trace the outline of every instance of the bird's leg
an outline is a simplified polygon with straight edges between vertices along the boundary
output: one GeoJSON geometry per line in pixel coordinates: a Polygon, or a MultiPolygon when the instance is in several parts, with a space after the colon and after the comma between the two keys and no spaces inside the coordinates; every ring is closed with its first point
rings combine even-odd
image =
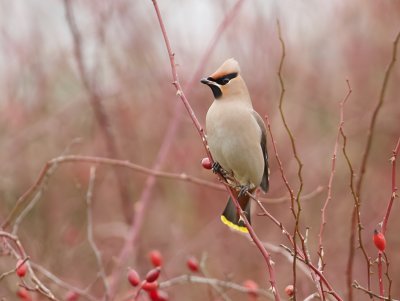
{"type": "Polygon", "coordinates": [[[239,192],[238,197],[241,197],[247,194],[248,191],[254,188],[254,185],[252,184],[246,184],[242,185],[238,185],[238,187],[237,188],[239,192]]]}
{"type": "Polygon", "coordinates": [[[222,169],[221,165],[217,162],[214,162],[212,165],[212,172],[216,174],[222,174],[223,169],[222,169]]]}
{"type": "Polygon", "coordinates": [[[220,175],[227,183],[231,185],[236,182],[235,178],[234,178],[233,174],[225,170],[218,162],[214,162],[212,166],[212,169],[213,173],[220,175]]]}

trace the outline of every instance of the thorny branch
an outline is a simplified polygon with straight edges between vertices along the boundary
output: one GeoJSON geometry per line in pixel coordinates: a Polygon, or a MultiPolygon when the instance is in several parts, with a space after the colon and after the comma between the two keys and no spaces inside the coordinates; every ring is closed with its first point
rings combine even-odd
{"type": "MultiPolygon", "coordinates": [[[[151,175],[147,178],[141,194],[137,202],[135,216],[138,220],[131,224],[128,236],[117,259],[117,265],[110,277],[110,291],[111,299],[116,292],[121,274],[119,267],[125,262],[128,256],[134,251],[135,241],[137,240],[144,218],[144,213],[149,205],[152,189],[155,183],[155,176],[151,175]]],[[[177,102],[175,106],[174,115],[169,125],[158,153],[152,169],[156,171],[160,170],[164,161],[166,160],[168,151],[179,128],[179,122],[181,114],[181,110],[182,106],[177,102]]],[[[200,61],[205,64],[220,38],[222,34],[235,17],[244,1],[238,0],[231,10],[225,16],[217,30],[203,57],[200,61]]],[[[153,1],[156,12],[162,31],[163,37],[166,43],[171,65],[171,70],[173,74],[174,84],[177,89],[177,94],[183,102],[184,95],[179,83],[174,58],[164,26],[160,14],[157,3],[153,1]],[[178,88],[175,83],[179,84],[178,88]]],[[[192,79],[186,87],[188,91],[193,84],[194,80],[205,66],[200,64],[192,79]]],[[[193,113],[190,117],[195,117],[193,113]]]]}
{"type": "Polygon", "coordinates": [[[349,301],[353,300],[351,285],[353,277],[353,271],[355,240],[356,223],[358,226],[358,237],[361,249],[362,249],[368,268],[368,290],[371,290],[370,281],[370,260],[362,244],[361,232],[362,232],[360,216],[361,194],[362,185],[369,155],[372,144],[375,127],[378,115],[382,106],[383,105],[389,81],[392,71],[397,59],[397,48],[400,38],[400,32],[398,32],[393,43],[391,60],[386,70],[379,96],[378,102],[373,113],[368,131],[367,141],[362,158],[359,173],[359,177],[355,188],[352,188],[352,194],[356,193],[356,199],[357,197],[356,205],[353,210],[352,216],[350,241],[349,246],[350,250],[347,265],[347,275],[348,297],[349,301]]]}
{"type": "MultiPolygon", "coordinates": [[[[181,88],[180,84],[178,80],[174,59],[174,55],[172,51],[162,18],[158,6],[157,1],[153,0],[153,2],[157,15],[163,35],[164,39],[170,59],[172,74],[174,81],[174,85],[177,91],[177,95],[181,98],[193,122],[201,137],[206,151],[212,162],[212,157],[209,151],[204,131],[197,119],[184,93],[181,88]]],[[[270,275],[270,281],[276,301],[280,300],[279,294],[276,288],[275,283],[274,271],[272,265],[269,254],[262,245],[261,241],[257,237],[253,229],[247,220],[237,200],[234,196],[228,184],[227,189],[231,195],[231,196],[245,223],[249,233],[258,247],[263,256],[266,261],[270,275]]]]}

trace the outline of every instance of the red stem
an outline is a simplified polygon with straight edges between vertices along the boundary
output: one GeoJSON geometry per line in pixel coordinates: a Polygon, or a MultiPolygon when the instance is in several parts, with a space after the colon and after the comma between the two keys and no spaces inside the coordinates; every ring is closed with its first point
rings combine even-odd
{"type": "Polygon", "coordinates": [[[278,291],[276,287],[276,283],[275,274],[272,261],[270,256],[268,252],[256,234],[254,230],[248,221],[245,214],[241,208],[239,203],[228,184],[226,184],[226,187],[235,205],[235,206],[244,222],[246,227],[248,230],[251,237],[263,256],[267,264],[270,280],[271,289],[276,301],[280,301],[280,297],[278,291]]]}
{"type": "Polygon", "coordinates": [[[390,160],[391,161],[392,169],[392,174],[391,195],[387,208],[386,213],[383,219],[382,224],[382,232],[384,235],[387,229],[387,225],[392,206],[397,193],[396,180],[396,161],[400,148],[400,137],[399,137],[395,148],[393,151],[393,155],[390,160]]]}
{"type": "Polygon", "coordinates": [[[384,289],[383,278],[382,257],[382,253],[383,252],[379,251],[378,256],[378,274],[379,288],[380,296],[384,296],[384,289]]]}

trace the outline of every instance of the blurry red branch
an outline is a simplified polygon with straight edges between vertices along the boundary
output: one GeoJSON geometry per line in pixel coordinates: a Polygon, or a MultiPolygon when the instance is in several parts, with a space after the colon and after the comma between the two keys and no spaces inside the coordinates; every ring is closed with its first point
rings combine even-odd
{"type": "Polygon", "coordinates": [[[17,201],[14,207],[7,217],[3,222],[1,226],[2,229],[6,229],[20,214],[33,198],[35,193],[39,190],[49,175],[49,171],[55,166],[65,163],[74,162],[79,162],[111,165],[117,167],[122,167],[146,174],[152,175],[155,177],[167,178],[185,181],[215,189],[224,190],[223,186],[182,173],[178,174],[153,170],[130,162],[107,158],[75,155],[71,155],[67,156],[61,156],[48,161],[43,167],[34,183],[32,185],[17,201]]]}
{"type": "MultiPolygon", "coordinates": [[[[392,71],[397,59],[397,48],[400,38],[400,33],[399,31],[393,43],[391,60],[386,70],[383,80],[379,96],[378,102],[373,112],[368,130],[367,141],[362,158],[359,173],[359,177],[356,186],[355,192],[357,196],[356,206],[353,209],[351,226],[350,245],[350,249],[347,266],[348,278],[347,280],[349,292],[349,301],[353,301],[353,297],[350,285],[353,278],[353,271],[354,257],[356,224],[358,224],[358,235],[359,243],[364,255],[368,268],[368,290],[370,290],[370,285],[369,258],[364,249],[362,242],[361,234],[362,230],[360,216],[361,194],[362,185],[369,155],[373,139],[373,136],[377,119],[379,113],[384,101],[389,81],[392,71]]],[[[352,191],[353,195],[354,191],[352,191]]]]}
{"type": "MultiPolygon", "coordinates": [[[[76,62],[78,66],[78,71],[84,87],[89,96],[89,100],[94,113],[95,118],[100,128],[107,150],[107,156],[111,158],[119,158],[120,156],[119,152],[112,129],[109,117],[104,107],[101,95],[95,88],[93,81],[85,64],[83,56],[83,42],[77,25],[75,19],[72,6],[73,1],[67,0],[63,0],[66,18],[73,40],[74,53],[76,62]]],[[[132,202],[130,198],[125,174],[121,170],[113,169],[117,180],[118,189],[121,200],[122,207],[126,222],[130,222],[132,218],[132,202]]]]}

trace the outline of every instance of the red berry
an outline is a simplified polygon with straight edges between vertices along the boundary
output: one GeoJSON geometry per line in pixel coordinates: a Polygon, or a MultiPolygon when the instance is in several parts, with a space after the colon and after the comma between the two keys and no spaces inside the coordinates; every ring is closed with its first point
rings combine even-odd
{"type": "Polygon", "coordinates": [[[374,231],[373,240],[376,247],[382,252],[385,250],[386,245],[386,241],[385,237],[382,233],[375,229],[374,231]]]}
{"type": "Polygon", "coordinates": [[[68,301],[76,301],[78,300],[80,296],[79,295],[76,291],[69,291],[66,295],[65,300],[68,301]]]}
{"type": "Polygon", "coordinates": [[[148,292],[148,294],[151,300],[154,301],[168,301],[168,294],[164,291],[155,290],[148,292]]]}
{"type": "Polygon", "coordinates": [[[293,285],[287,285],[285,288],[285,292],[287,296],[292,297],[294,294],[294,289],[293,285]]]}
{"type": "Polygon", "coordinates": [[[148,292],[152,291],[157,289],[158,285],[157,281],[156,281],[149,283],[150,282],[145,282],[142,287],[142,289],[148,292]]]}
{"type": "Polygon", "coordinates": [[[252,280],[246,280],[243,284],[243,286],[247,288],[248,290],[249,295],[254,296],[252,297],[257,297],[258,295],[257,291],[258,289],[258,285],[252,280]]]}
{"type": "Polygon", "coordinates": [[[158,300],[156,301],[167,301],[169,300],[168,295],[165,291],[158,291],[158,300]]]}
{"type": "Polygon", "coordinates": [[[199,268],[199,264],[196,258],[194,257],[190,257],[189,259],[188,257],[187,264],[188,268],[193,272],[198,272],[199,268]]]}
{"type": "Polygon", "coordinates": [[[161,269],[162,268],[159,267],[155,268],[149,271],[146,276],[146,281],[149,283],[153,282],[157,280],[160,274],[161,270],[161,269]]]}
{"type": "Polygon", "coordinates": [[[140,278],[137,272],[133,269],[129,269],[127,277],[128,277],[128,281],[129,281],[131,285],[135,287],[136,286],[140,283],[140,278]]]}
{"type": "Polygon", "coordinates": [[[203,158],[201,161],[201,165],[202,163],[203,168],[210,170],[212,167],[212,165],[210,159],[207,157],[203,158]]]}
{"type": "Polygon", "coordinates": [[[16,268],[16,273],[19,277],[23,277],[25,276],[27,271],[27,267],[25,263],[22,259],[20,259],[17,261],[16,268]]]}
{"type": "Polygon", "coordinates": [[[19,300],[30,301],[32,300],[32,299],[29,293],[25,288],[21,287],[20,287],[17,292],[17,296],[21,299],[19,300]]]}
{"type": "Polygon", "coordinates": [[[151,290],[153,291],[149,291],[148,294],[151,300],[154,301],[158,301],[159,299],[158,290],[151,290]]]}
{"type": "Polygon", "coordinates": [[[163,262],[161,253],[157,250],[152,250],[149,254],[150,260],[154,267],[158,267],[162,265],[163,262]]]}

